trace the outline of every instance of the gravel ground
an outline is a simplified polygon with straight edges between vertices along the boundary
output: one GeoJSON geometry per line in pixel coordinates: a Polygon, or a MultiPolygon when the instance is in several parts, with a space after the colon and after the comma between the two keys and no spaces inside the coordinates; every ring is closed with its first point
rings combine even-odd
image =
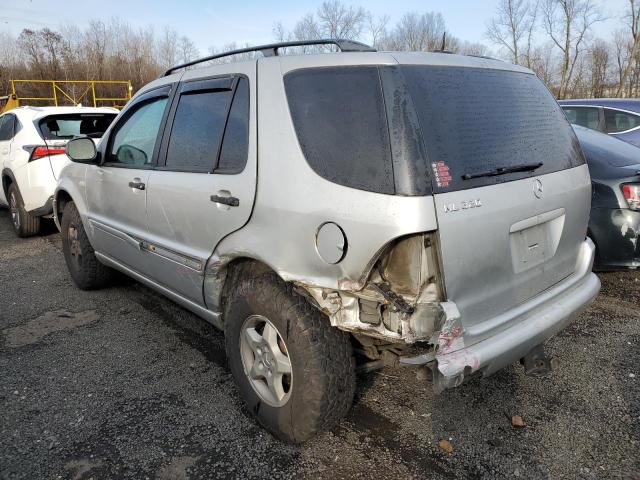
{"type": "Polygon", "coordinates": [[[437,396],[408,368],[390,369],[360,377],[355,405],[341,425],[298,448],[281,444],[255,424],[243,406],[225,362],[222,334],[190,313],[132,280],[98,292],[79,292],[71,283],[60,250],[60,237],[51,226],[45,234],[25,241],[14,237],[5,209],[0,216],[0,479],[94,478],[179,479],[216,478],[473,478],[640,478],[640,272],[602,274],[603,290],[595,303],[568,329],[549,342],[549,350],[561,360],[559,371],[543,379],[525,377],[518,365],[437,396]],[[510,424],[512,415],[521,415],[526,425],[517,429],[510,424]],[[449,439],[454,453],[444,453],[437,442],[449,439]]]}

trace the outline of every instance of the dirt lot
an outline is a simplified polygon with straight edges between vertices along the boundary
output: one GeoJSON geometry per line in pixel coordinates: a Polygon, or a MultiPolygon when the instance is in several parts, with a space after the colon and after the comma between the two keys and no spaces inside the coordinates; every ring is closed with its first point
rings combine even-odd
{"type": "Polygon", "coordinates": [[[544,380],[525,377],[517,364],[487,379],[478,379],[438,396],[408,368],[392,369],[360,377],[356,402],[349,416],[336,428],[301,447],[284,446],[258,427],[244,409],[225,364],[222,334],[190,313],[133,281],[98,292],[81,292],[73,287],[60,252],[60,237],[51,227],[45,235],[19,241],[11,230],[6,210],[0,212],[0,479],[94,478],[179,479],[214,478],[524,478],[640,478],[640,272],[602,274],[603,290],[597,301],[578,321],[549,344],[549,350],[561,360],[560,369],[544,380]],[[437,446],[440,439],[449,439],[455,451],[447,455],[437,446]],[[527,426],[518,429],[511,425],[511,416],[520,414],[527,426]]]}

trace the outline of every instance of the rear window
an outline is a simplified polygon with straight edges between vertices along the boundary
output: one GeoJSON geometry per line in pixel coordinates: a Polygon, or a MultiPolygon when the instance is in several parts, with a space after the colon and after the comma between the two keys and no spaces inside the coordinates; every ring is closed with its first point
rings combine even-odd
{"type": "Polygon", "coordinates": [[[335,183],[363,190],[389,194],[395,193],[390,143],[381,82],[377,67],[335,67],[297,70],[286,75],[284,81],[292,118],[300,145],[307,161],[317,174],[335,183]]]}
{"type": "Polygon", "coordinates": [[[94,138],[100,138],[107,129],[116,116],[116,113],[110,114],[106,113],[104,114],[75,114],[53,115],[45,117],[38,122],[38,127],[40,131],[42,138],[46,140],[65,139],[70,139],[76,136],[85,135],[94,138]]]}
{"type": "Polygon", "coordinates": [[[577,140],[560,107],[541,81],[532,74],[472,68],[421,66],[400,66],[416,110],[433,175],[433,188],[435,192],[459,190],[510,181],[549,173],[573,167],[584,163],[577,140]],[[541,167],[533,171],[463,179],[464,174],[473,176],[500,168],[516,167],[542,163],[541,167]]]}

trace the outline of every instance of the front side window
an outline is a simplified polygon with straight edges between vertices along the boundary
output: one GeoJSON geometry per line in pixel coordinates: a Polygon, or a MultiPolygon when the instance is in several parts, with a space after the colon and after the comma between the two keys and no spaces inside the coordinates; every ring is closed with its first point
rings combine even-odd
{"type": "Polygon", "coordinates": [[[605,108],[605,124],[607,133],[619,133],[640,127],[640,116],[635,115],[620,111],[605,108]]]}
{"type": "Polygon", "coordinates": [[[390,142],[382,89],[378,67],[362,67],[342,67],[303,69],[294,71],[286,75],[284,81],[291,115],[300,146],[308,163],[315,172],[324,178],[338,184],[358,189],[394,195],[395,191],[390,142]]]}
{"type": "Polygon", "coordinates": [[[599,109],[594,107],[584,107],[562,106],[563,109],[568,120],[571,124],[575,124],[581,126],[595,130],[599,130],[599,109]]]}
{"type": "Polygon", "coordinates": [[[11,140],[13,136],[14,132],[14,115],[8,114],[0,117],[0,141],[4,141],[11,140]]]}
{"type": "Polygon", "coordinates": [[[167,97],[160,97],[143,104],[129,116],[124,122],[116,127],[109,153],[109,162],[118,163],[126,165],[144,166],[152,163],[154,149],[163,115],[167,102],[167,97]]]}

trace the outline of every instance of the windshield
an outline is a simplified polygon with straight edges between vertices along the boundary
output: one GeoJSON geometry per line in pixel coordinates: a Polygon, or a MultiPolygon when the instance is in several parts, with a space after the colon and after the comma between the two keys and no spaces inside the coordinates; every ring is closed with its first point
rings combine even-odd
{"type": "Polygon", "coordinates": [[[73,114],[53,115],[42,118],[39,122],[38,125],[42,138],[46,140],[65,139],[70,139],[76,136],[82,135],[86,135],[92,138],[100,138],[104,133],[116,116],[116,113],[93,114],[73,114]]]}
{"type": "Polygon", "coordinates": [[[560,107],[541,81],[534,75],[516,72],[473,68],[405,65],[400,67],[416,110],[433,176],[433,192],[459,190],[541,175],[584,164],[575,136],[560,107]],[[506,170],[505,174],[487,174],[506,170]]]}

